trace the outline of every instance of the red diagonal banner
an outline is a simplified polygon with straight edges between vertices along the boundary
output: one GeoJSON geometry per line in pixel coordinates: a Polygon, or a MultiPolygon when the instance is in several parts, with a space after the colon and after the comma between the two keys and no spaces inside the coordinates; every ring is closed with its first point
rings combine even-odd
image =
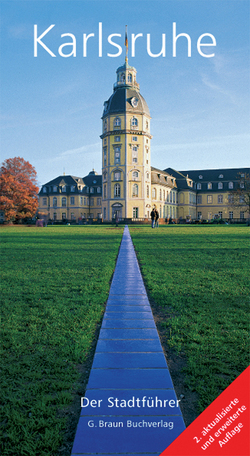
{"type": "Polygon", "coordinates": [[[249,411],[250,407],[249,395],[250,387],[250,366],[195,420],[172,444],[170,444],[163,452],[160,456],[198,456],[202,455],[209,456],[250,456],[250,415],[249,411]]]}

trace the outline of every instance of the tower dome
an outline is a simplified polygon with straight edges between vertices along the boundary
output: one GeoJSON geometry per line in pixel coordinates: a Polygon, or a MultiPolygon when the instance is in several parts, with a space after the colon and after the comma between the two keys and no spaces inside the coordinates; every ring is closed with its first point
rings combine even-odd
{"type": "Polygon", "coordinates": [[[117,80],[113,87],[113,93],[109,99],[104,102],[104,106],[103,117],[112,114],[116,114],[120,112],[130,112],[142,114],[146,114],[150,116],[149,108],[145,100],[139,91],[140,87],[136,80],[136,69],[125,62],[125,64],[118,68],[116,72],[117,74],[117,80]]]}

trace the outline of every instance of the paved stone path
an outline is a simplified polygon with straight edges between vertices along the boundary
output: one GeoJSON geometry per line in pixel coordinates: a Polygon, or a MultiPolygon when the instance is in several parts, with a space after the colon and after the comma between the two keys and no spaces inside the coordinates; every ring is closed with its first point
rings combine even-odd
{"type": "Polygon", "coordinates": [[[129,232],[127,225],[124,231],[104,317],[98,341],[85,396],[82,402],[81,414],[71,455],[95,455],[106,456],[111,455],[148,456],[159,455],[185,428],[184,423],[161,345],[129,232]]]}

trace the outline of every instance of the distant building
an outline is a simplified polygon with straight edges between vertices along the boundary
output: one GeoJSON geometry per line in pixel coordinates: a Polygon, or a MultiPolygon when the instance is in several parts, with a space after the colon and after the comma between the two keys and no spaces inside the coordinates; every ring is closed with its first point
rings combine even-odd
{"type": "Polygon", "coordinates": [[[139,85],[136,80],[136,69],[129,66],[126,58],[125,64],[117,69],[117,78],[113,89],[113,93],[105,103],[102,118],[102,176],[92,170],[86,177],[60,176],[43,185],[39,194],[39,212],[45,215],[48,219],[64,221],[76,221],[80,222],[89,219],[102,219],[106,221],[111,221],[117,216],[121,219],[129,221],[130,219],[141,220],[149,219],[152,208],[157,207],[161,219],[168,220],[211,220],[215,218],[232,219],[239,219],[243,220],[249,216],[246,208],[233,208],[230,201],[230,192],[239,186],[240,174],[244,173],[249,174],[250,168],[230,169],[177,171],[171,168],[160,170],[151,166],[151,144],[150,123],[151,119],[149,109],[145,100],[139,92],[139,85]]]}
{"type": "Polygon", "coordinates": [[[93,170],[86,176],[84,178],[66,175],[60,176],[43,185],[39,194],[39,213],[54,221],[70,221],[83,222],[88,219],[100,219],[102,215],[102,177],[93,170]]]}

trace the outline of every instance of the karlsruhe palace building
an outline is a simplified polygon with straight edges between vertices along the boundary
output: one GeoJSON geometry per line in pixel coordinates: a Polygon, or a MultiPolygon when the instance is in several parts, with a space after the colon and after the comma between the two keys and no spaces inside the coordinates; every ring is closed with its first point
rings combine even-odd
{"type": "Polygon", "coordinates": [[[43,185],[39,193],[39,213],[54,221],[64,221],[101,220],[108,222],[113,220],[118,216],[119,220],[130,221],[149,221],[152,208],[156,207],[163,222],[176,221],[205,220],[219,219],[230,220],[245,220],[248,216],[247,207],[233,207],[231,203],[232,192],[238,188],[241,176],[250,172],[250,168],[177,171],[171,168],[167,168],[163,170],[151,167],[151,142],[150,125],[151,119],[148,105],[140,93],[140,87],[136,80],[136,69],[128,65],[127,57],[125,64],[117,69],[117,79],[111,96],[104,104],[102,119],[102,174],[98,175],[94,170],[84,177],[78,177],[70,175],[59,176],[43,185]]]}

